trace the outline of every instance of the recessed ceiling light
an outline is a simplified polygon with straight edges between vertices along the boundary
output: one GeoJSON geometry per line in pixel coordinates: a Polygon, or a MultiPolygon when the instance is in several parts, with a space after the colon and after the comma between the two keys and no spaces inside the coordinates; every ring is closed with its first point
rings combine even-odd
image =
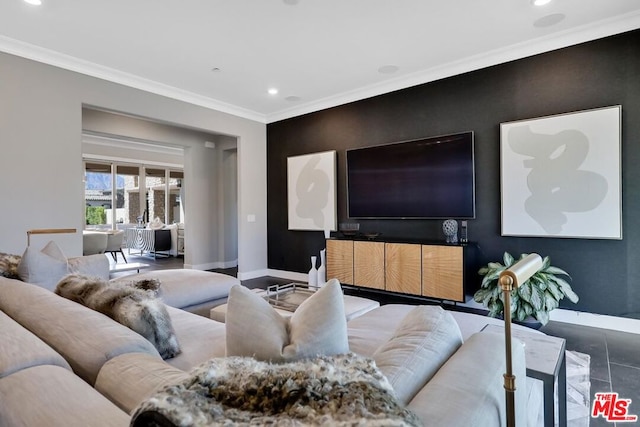
{"type": "Polygon", "coordinates": [[[221,69],[218,67],[214,67],[210,70],[213,72],[221,72],[221,69]]]}
{"type": "Polygon", "coordinates": [[[551,0],[532,0],[532,4],[536,6],[542,6],[547,4],[551,2],[551,0]]]}
{"type": "Polygon", "coordinates": [[[270,95],[274,95],[278,94],[278,89],[276,88],[270,88],[269,87],[268,92],[270,95]]]}
{"type": "Polygon", "coordinates": [[[535,27],[540,28],[549,27],[557,24],[566,18],[565,14],[557,13],[558,14],[553,14],[542,17],[535,21],[533,24],[535,27]]]}
{"type": "Polygon", "coordinates": [[[36,5],[37,6],[42,4],[42,1],[40,0],[23,0],[27,3],[32,5],[36,5]]]}
{"type": "Polygon", "coordinates": [[[399,67],[394,65],[387,65],[380,67],[378,70],[379,73],[384,74],[392,74],[398,71],[399,69],[399,67]]]}

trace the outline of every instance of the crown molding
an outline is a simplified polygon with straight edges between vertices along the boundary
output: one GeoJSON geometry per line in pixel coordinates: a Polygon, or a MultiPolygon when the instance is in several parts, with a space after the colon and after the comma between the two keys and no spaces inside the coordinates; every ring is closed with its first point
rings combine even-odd
{"type": "Polygon", "coordinates": [[[268,114],[260,113],[127,73],[0,35],[0,51],[32,60],[152,93],[207,108],[262,123],[270,123],[360,100],[495,65],[640,28],[640,11],[638,11],[571,29],[470,57],[353,90],[268,114]]]}
{"type": "Polygon", "coordinates": [[[633,30],[640,28],[640,11],[639,11],[556,33],[518,44],[476,55],[421,71],[367,86],[354,90],[300,105],[273,113],[267,115],[267,124],[364,99],[422,84],[480,69],[589,41],[633,30]]]}
{"type": "Polygon", "coordinates": [[[266,123],[266,116],[260,113],[187,91],[91,62],[80,59],[48,49],[0,35],[0,51],[10,54],[104,80],[185,102],[262,123],[266,123]]]}

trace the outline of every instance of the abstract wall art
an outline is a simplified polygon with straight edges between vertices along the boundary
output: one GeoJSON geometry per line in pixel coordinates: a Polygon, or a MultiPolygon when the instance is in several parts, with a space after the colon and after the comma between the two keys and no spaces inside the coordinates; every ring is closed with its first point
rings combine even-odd
{"type": "Polygon", "coordinates": [[[336,150],[324,152],[298,156],[288,157],[287,162],[288,216],[288,230],[325,230],[336,231],[336,150]]]}
{"type": "Polygon", "coordinates": [[[621,106],[614,106],[505,123],[501,123],[501,197],[502,236],[616,239],[622,239],[621,201],[621,106]]]}

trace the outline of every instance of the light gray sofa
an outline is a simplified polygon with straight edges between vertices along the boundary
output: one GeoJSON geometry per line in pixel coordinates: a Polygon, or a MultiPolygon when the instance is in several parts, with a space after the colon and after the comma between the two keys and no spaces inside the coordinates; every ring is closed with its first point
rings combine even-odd
{"type": "MultiPolygon", "coordinates": [[[[183,352],[177,357],[163,361],[155,348],[141,336],[101,314],[63,298],[43,288],[16,280],[0,277],[0,327],[11,338],[0,341],[0,426],[120,426],[129,424],[129,416],[140,402],[162,386],[185,378],[189,370],[211,358],[225,356],[225,324],[173,307],[167,307],[183,352]]],[[[425,329],[424,325],[407,325],[404,321],[415,307],[407,305],[385,305],[348,322],[350,351],[373,358],[390,380],[400,398],[429,426],[505,426],[505,402],[502,376],[505,370],[503,336],[487,332],[474,333],[462,344],[460,330],[453,316],[443,310],[435,311],[437,319],[425,329]],[[428,381],[420,378],[426,365],[436,372],[428,381]]],[[[518,379],[525,379],[524,349],[517,340],[513,347],[514,373],[518,379]]],[[[516,390],[517,417],[521,420],[525,418],[525,386],[516,390]]],[[[477,316],[478,322],[470,328],[481,329],[483,317],[477,316]]]]}

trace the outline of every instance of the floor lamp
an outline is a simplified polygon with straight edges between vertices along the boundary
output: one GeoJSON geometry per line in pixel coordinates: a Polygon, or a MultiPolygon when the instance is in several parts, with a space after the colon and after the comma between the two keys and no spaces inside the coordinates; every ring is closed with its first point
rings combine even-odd
{"type": "Polygon", "coordinates": [[[509,268],[500,273],[499,281],[503,292],[504,311],[506,368],[506,372],[504,375],[504,382],[507,416],[507,427],[515,427],[515,403],[514,396],[516,388],[515,385],[515,377],[512,372],[511,323],[511,293],[512,289],[517,289],[519,285],[525,282],[543,266],[542,259],[538,254],[533,253],[528,255],[509,268]]]}

